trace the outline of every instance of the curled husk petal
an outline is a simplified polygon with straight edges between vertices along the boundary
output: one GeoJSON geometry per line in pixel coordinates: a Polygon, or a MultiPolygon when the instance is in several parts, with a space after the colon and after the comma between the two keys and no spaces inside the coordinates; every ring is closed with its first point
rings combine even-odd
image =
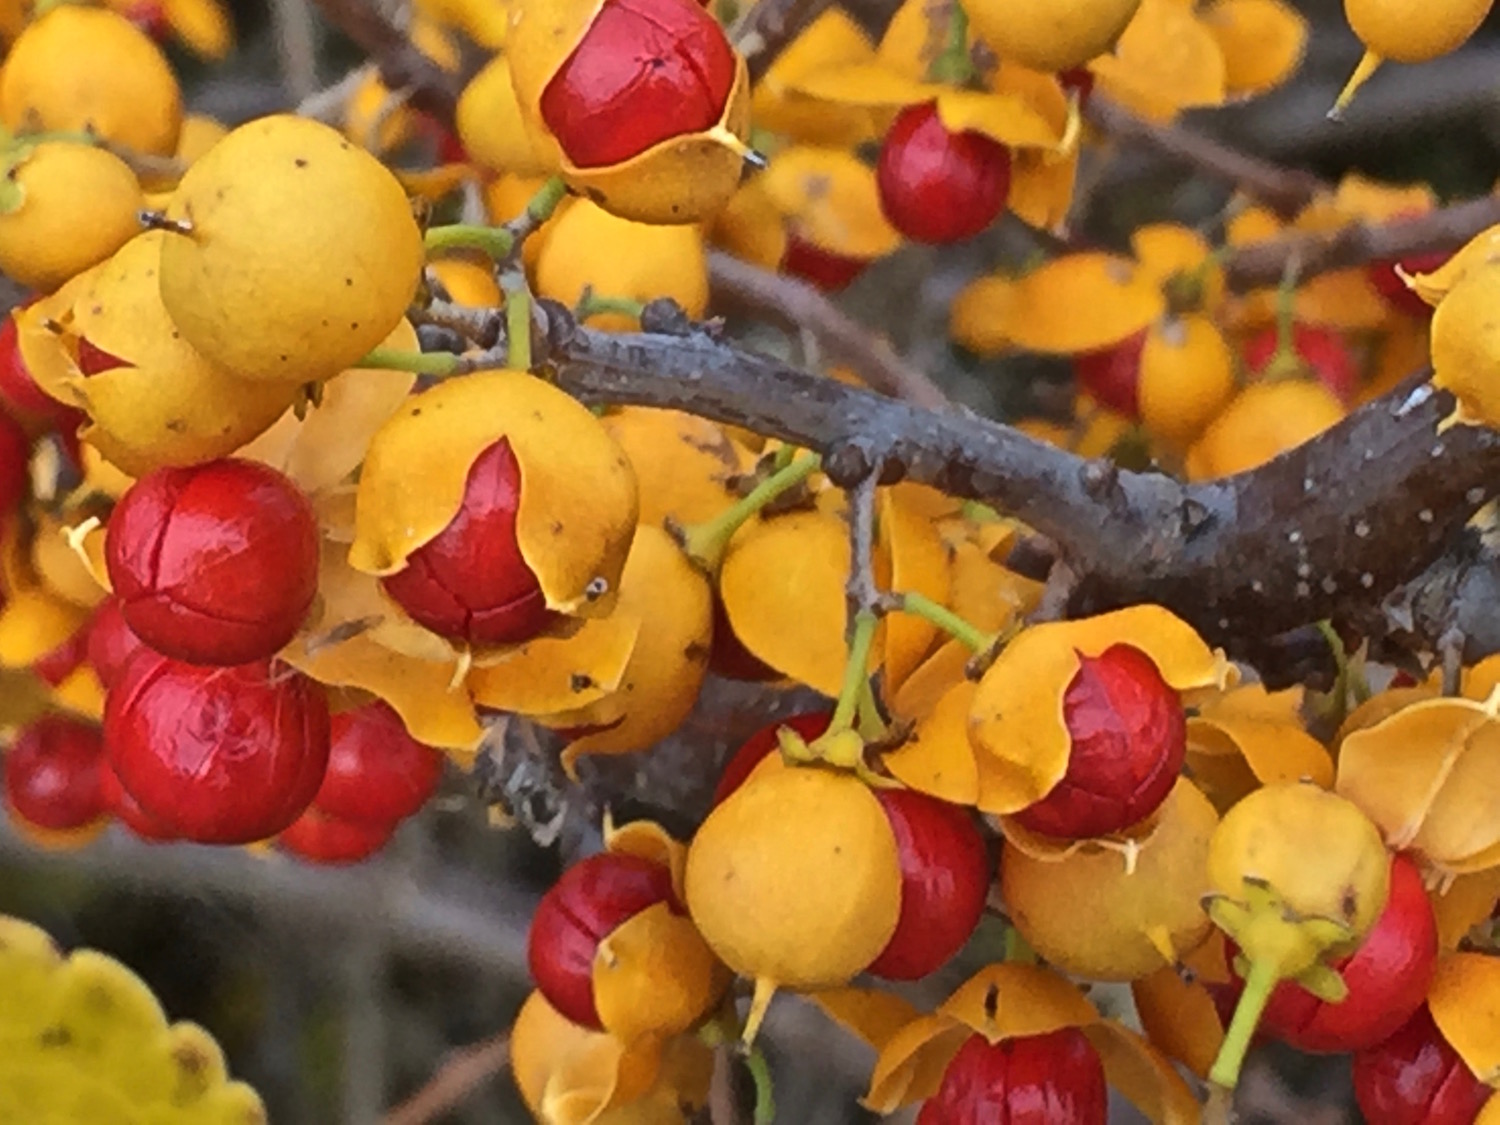
{"type": "Polygon", "coordinates": [[[1304,692],[1299,688],[1271,693],[1261,684],[1249,684],[1221,693],[1203,693],[1193,700],[1198,713],[1187,722],[1187,764],[1193,776],[1220,808],[1227,808],[1252,789],[1262,784],[1306,778],[1325,788],[1334,784],[1334,765],[1326,748],[1304,730],[1299,716],[1304,692]]]}
{"type": "Polygon", "coordinates": [[[1456,952],[1439,959],[1427,1000],[1433,1019],[1445,1038],[1472,1072],[1482,1081],[1492,1085],[1500,1083],[1500,959],[1478,952],[1456,952]]]}
{"type": "Polygon", "coordinates": [[[674,1035],[688,1030],[716,1005],[731,981],[731,974],[709,949],[690,918],[674,912],[670,904],[661,901],[627,919],[599,941],[592,967],[593,994],[603,1027],[626,1044],[654,1035],[674,1035]]]}

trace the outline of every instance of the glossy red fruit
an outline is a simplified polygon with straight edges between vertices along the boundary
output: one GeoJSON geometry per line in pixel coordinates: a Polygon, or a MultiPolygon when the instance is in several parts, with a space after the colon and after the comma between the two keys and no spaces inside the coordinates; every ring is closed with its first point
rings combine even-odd
{"type": "Polygon", "coordinates": [[[896,117],[884,139],[877,166],[877,182],[882,211],[895,228],[912,240],[932,244],[947,244],[970,238],[987,228],[1005,208],[1010,186],[1011,154],[1007,147],[976,131],[949,132],[939,118],[935,102],[905,107],[896,117]]]}
{"type": "Polygon", "coordinates": [[[592,989],[592,965],[599,942],[629,918],[662,901],[681,911],[673,890],[670,871],[664,866],[633,855],[604,853],[589,857],[571,866],[541,900],[532,919],[528,942],[528,967],[538,989],[557,1011],[578,1025],[602,1031],[592,989]]]}
{"type": "Polygon", "coordinates": [[[902,881],[898,924],[889,942],[867,971],[883,979],[907,981],[920,979],[937,970],[965,946],[980,921],[993,874],[984,840],[968,810],[910,790],[882,789],[873,791],[889,819],[897,843],[902,881]]]}
{"type": "Polygon", "coordinates": [[[177,660],[206,665],[236,665],[266,659],[290,641],[308,613],[317,590],[319,540],[316,520],[309,502],[288,478],[266,465],[238,459],[223,459],[192,467],[160,469],[138,480],[117,502],[106,529],[105,555],[109,578],[128,625],[146,645],[177,660]]]}
{"type": "Polygon", "coordinates": [[[581,169],[619,164],[670,138],[708,130],[720,121],[735,79],[736,59],[720,24],[694,0],[606,0],[580,42],[546,86],[540,100],[542,118],[571,162],[581,169]]]}
{"type": "Polygon", "coordinates": [[[352,823],[389,827],[419,811],[434,792],[443,771],[443,755],[437,750],[411,738],[396,711],[380,700],[332,715],[330,722],[331,742],[327,770],[312,804],[326,816],[352,823]]]}
{"type": "Polygon", "coordinates": [[[1494,1091],[1474,1075],[1436,1026],[1425,1003],[1398,1031],[1376,1046],[1354,1053],[1353,1078],[1357,1103],[1366,1120],[1381,1125],[1471,1125],[1494,1091]]]}
{"type": "MultiPolygon", "coordinates": [[[[0,411],[10,415],[30,434],[35,435],[50,429],[72,434],[85,419],[83,413],[50,397],[37,384],[20,353],[17,326],[13,315],[4,315],[0,322],[0,411]]],[[[39,298],[31,298],[20,306],[29,305],[39,298]]]]}
{"type": "Polygon", "coordinates": [[[779,729],[789,727],[804,739],[810,741],[826,732],[832,717],[831,710],[790,716],[764,726],[749,737],[735,752],[724,767],[713,796],[713,805],[717,806],[740,787],[759,763],[770,754],[779,749],[779,729]]]}
{"type": "Polygon", "coordinates": [[[825,292],[840,292],[855,280],[870,264],[868,260],[849,257],[825,250],[789,232],[780,268],[783,272],[807,281],[825,292]]]}
{"type": "Polygon", "coordinates": [[[61,832],[84,827],[108,813],[99,779],[104,746],[97,726],[57,715],[47,715],[22,729],[4,755],[4,793],[6,805],[25,823],[61,832]]]}
{"type": "Polygon", "coordinates": [[[106,809],[134,835],[149,842],[170,842],[178,838],[171,831],[144,813],[137,802],[121,785],[110,764],[107,752],[102,759],[100,772],[101,788],[106,809]]]}
{"type": "Polygon", "coordinates": [[[1147,332],[1142,331],[1109,348],[1076,354],[1073,358],[1073,370],[1078,383],[1100,404],[1133,420],[1139,420],[1139,388],[1141,363],[1147,332]]]}
{"type": "Polygon", "coordinates": [[[83,664],[87,658],[90,629],[90,624],[86,622],[66,639],[31,665],[32,672],[45,683],[53,687],[59,686],[83,664]]]}
{"type": "Polygon", "coordinates": [[[107,696],[104,719],[105,738],[115,774],[146,815],[172,833],[200,843],[241,844],[266,839],[284,830],[308,807],[322,780],[329,752],[329,715],[323,687],[285,665],[266,660],[232,667],[205,667],[175,661],[149,650],[134,657],[107,696]]]}
{"type": "Polygon", "coordinates": [[[924,1103],[917,1117],[917,1125],[978,1125],[982,1123],[1009,1123],[1029,1125],[1106,1125],[1109,1096],[1102,1062],[1095,1048],[1078,1028],[1064,1028],[1047,1034],[1008,1039],[993,1045],[976,1033],[966,1041],[945,1070],[939,1091],[924,1103]]]}
{"type": "Polygon", "coordinates": [[[477,645],[517,644],[535,636],[551,623],[555,615],[547,608],[539,583],[520,552],[514,527],[522,486],[520,468],[507,439],[502,438],[481,453],[469,470],[460,509],[441,533],[409,556],[404,569],[381,580],[385,591],[418,623],[442,637],[477,645]]]}
{"type": "MultiPolygon", "coordinates": [[[[1282,981],[1273,992],[1260,1021],[1260,1030],[1298,1049],[1311,1052],[1350,1052],[1374,1046],[1398,1030],[1423,1003],[1432,977],[1438,950],[1437,924],[1417,866],[1405,855],[1392,857],[1389,898],[1380,918],[1354,954],[1333,964],[1350,990],[1346,999],[1338,1003],[1324,1002],[1292,981],[1282,981]]],[[[1232,970],[1236,950],[1227,946],[1232,970]]]]}
{"type": "Polygon", "coordinates": [[[1130,645],[1115,644],[1096,657],[1080,656],[1080,667],[1064,693],[1063,716],[1072,741],[1067,771],[1061,781],[1039,802],[1016,814],[1015,819],[1026,829],[1052,837],[1079,839],[1107,835],[1131,826],[1152,813],[1172,790],[1185,758],[1186,720],[1178,693],[1165,682],[1151,657],[1130,645]]]}
{"type": "MultiPolygon", "coordinates": [[[[1435,310],[1406,285],[1397,271],[1398,265],[1408,276],[1433,272],[1447,262],[1453,256],[1449,250],[1410,255],[1399,259],[1370,262],[1366,267],[1366,275],[1373,286],[1393,309],[1406,315],[1422,319],[1430,319],[1435,310]]],[[[1407,212],[1394,217],[1395,220],[1414,220],[1422,217],[1421,212],[1407,212]]]]}
{"type": "Polygon", "coordinates": [[[102,685],[107,689],[116,681],[131,657],[146,647],[126,622],[120,602],[111,595],[97,607],[88,628],[87,657],[102,685]]]}
{"type": "Polygon", "coordinates": [[[352,864],[367,859],[384,847],[394,833],[395,823],[352,822],[322,812],[314,805],[305,810],[294,822],[277,837],[278,847],[308,862],[326,865],[352,864]]]}
{"type": "MultiPolygon", "coordinates": [[[[1315,325],[1295,324],[1293,331],[1293,346],[1296,357],[1310,376],[1317,379],[1342,402],[1351,402],[1359,390],[1359,374],[1347,344],[1337,331],[1315,325]]],[[[1264,376],[1277,358],[1279,339],[1276,327],[1271,326],[1252,337],[1243,346],[1242,357],[1246,369],[1252,379],[1264,376]]]]}
{"type": "Polygon", "coordinates": [[[0,414],[0,518],[7,516],[21,506],[29,492],[29,464],[31,443],[25,432],[18,423],[6,414],[0,414]]]}

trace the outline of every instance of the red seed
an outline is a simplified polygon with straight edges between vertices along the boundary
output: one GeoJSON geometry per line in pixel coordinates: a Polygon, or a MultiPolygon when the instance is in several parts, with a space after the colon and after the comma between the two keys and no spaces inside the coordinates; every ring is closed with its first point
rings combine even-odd
{"type": "Polygon", "coordinates": [[[8,415],[0,414],[0,518],[5,517],[19,508],[28,496],[30,483],[29,466],[31,443],[22,427],[8,415]]]}
{"type": "Polygon", "coordinates": [[[1437,1028],[1425,1003],[1398,1031],[1376,1046],[1354,1053],[1353,1076],[1356,1100],[1365,1120],[1382,1125],[1471,1125],[1494,1091],[1474,1075],[1437,1028]]]}
{"type": "Polygon", "coordinates": [[[888,817],[897,842],[902,881],[898,922],[893,937],[866,971],[889,980],[915,981],[937,970],[965,946],[981,919],[992,874],[987,848],[968,810],[911,790],[879,789],[873,791],[888,817]]]}
{"type": "Polygon", "coordinates": [[[146,645],[176,659],[204,665],[236,665],[268,658],[289,642],[305,619],[317,590],[318,529],[311,505],[293,483],[276,470],[255,462],[228,458],[192,467],[160,469],[138,480],[117,503],[107,526],[105,551],[108,574],[127,623],[146,645]]]}
{"type": "MultiPolygon", "coordinates": [[[[1344,403],[1350,403],[1358,393],[1360,377],[1348,346],[1338,331],[1314,325],[1296,324],[1293,329],[1293,347],[1297,358],[1304,365],[1308,375],[1320,381],[1328,391],[1344,403]]],[[[1252,379],[1263,375],[1276,356],[1279,345],[1277,329],[1273,326],[1263,330],[1244,344],[1242,352],[1244,364],[1252,379]]]]}
{"type": "Polygon", "coordinates": [[[779,749],[779,729],[789,727],[808,742],[825,733],[832,718],[832,711],[825,711],[791,716],[764,726],[749,737],[730,758],[723,770],[713,796],[713,805],[717,806],[741,786],[758,764],[771,753],[779,749]]]}
{"type": "Polygon", "coordinates": [[[1139,388],[1142,356],[1147,334],[1144,330],[1111,347],[1091,352],[1079,353],[1073,357],[1073,370],[1078,383],[1100,404],[1132,420],[1139,420],[1139,388]]]}
{"type": "Polygon", "coordinates": [[[443,637],[478,645],[512,644],[529,640],[548,626],[556,616],[547,608],[539,583],[521,553],[514,528],[523,485],[519,465],[506,438],[502,438],[483,451],[470,468],[459,512],[437,536],[407,557],[406,568],[381,580],[386,592],[419,624],[443,637]]]}
{"type": "Polygon", "coordinates": [[[85,338],[79,337],[77,344],[77,364],[80,371],[85,377],[92,376],[123,367],[133,366],[130,362],[95,345],[85,338]]]}
{"type": "Polygon", "coordinates": [[[107,813],[100,780],[103,745],[98,727],[58,715],[47,715],[22,729],[4,756],[4,792],[6,804],[23,822],[45,829],[67,832],[89,824],[107,813]]]}
{"type": "MultiPolygon", "coordinates": [[[[1315,1052],[1350,1052],[1374,1046],[1397,1031],[1423,1003],[1434,971],[1438,948],[1436,921],[1417,866],[1405,855],[1392,857],[1389,899],[1379,918],[1354,954],[1333,964],[1350,990],[1345,1001],[1326,1003],[1292,981],[1282,981],[1273,991],[1259,1025],[1262,1031],[1300,1050],[1315,1052]]],[[[1232,972],[1235,948],[1227,947],[1232,972]]]]}
{"type": "MultiPolygon", "coordinates": [[[[84,414],[75,408],[64,405],[45,393],[35,381],[20,353],[18,331],[14,315],[4,315],[0,322],[0,412],[8,413],[30,434],[35,435],[50,429],[72,434],[85,419],[84,414]]],[[[34,303],[36,297],[22,303],[21,307],[34,303]]]]}
{"type": "Polygon", "coordinates": [[[713,128],[722,117],[735,77],[736,59],[720,24],[692,0],[606,0],[576,48],[548,83],[540,99],[541,116],[571,162],[581,168],[610,166],[631,159],[663,141],[713,128]]]}
{"type": "Polygon", "coordinates": [[[819,247],[793,233],[788,233],[786,246],[780,266],[782,271],[810,282],[823,291],[832,293],[842,291],[869,266],[870,261],[838,254],[819,247]]]}
{"type": "Polygon", "coordinates": [[[384,847],[394,832],[395,823],[354,822],[326,814],[314,805],[305,810],[294,822],[277,837],[278,847],[308,862],[327,865],[353,864],[368,858],[384,847]]]}
{"type": "Polygon", "coordinates": [[[1106,1125],[1109,1098],[1102,1062],[1094,1047],[1079,1029],[1070,1027],[1044,1034],[1008,1039],[993,1045],[976,1033],[966,1041],[945,1070],[939,1091],[924,1103],[917,1117],[917,1125],[978,1125],[982,1123],[1011,1123],[1029,1125],[1106,1125]]]}
{"type": "Polygon", "coordinates": [[[1010,183],[1011,155],[1007,147],[976,131],[950,132],[940,121],[935,102],[905,107],[896,117],[884,140],[877,167],[877,181],[882,212],[895,228],[914,241],[938,245],[961,241],[982,232],[999,216],[1007,201],[1010,183]]]}
{"type": "Polygon", "coordinates": [[[104,721],[105,738],[117,778],[146,815],[169,832],[200,843],[241,844],[266,839],[284,830],[308,807],[322,780],[329,752],[329,715],[323,687],[286,666],[266,661],[231,667],[204,667],[178,662],[148,650],[134,657],[107,696],[104,721]]]}
{"type": "Polygon", "coordinates": [[[1016,820],[1029,831],[1071,840],[1114,834],[1144,819],[1163,802],[1175,783],[1185,758],[1186,722],[1179,695],[1163,679],[1151,657],[1131,646],[1117,643],[1096,657],[1080,656],[1080,667],[1064,694],[1063,715],[1072,742],[1065,776],[1041,801],[1016,814],[1016,820]]]}
{"type": "MultiPolygon", "coordinates": [[[[1366,267],[1366,275],[1375,289],[1393,309],[1405,315],[1424,320],[1431,318],[1435,309],[1409,288],[1396,271],[1398,265],[1408,275],[1431,273],[1447,263],[1452,255],[1448,250],[1409,255],[1399,259],[1370,262],[1366,267]]],[[[1393,217],[1397,220],[1414,220],[1422,218],[1422,212],[1406,212],[1393,217]]]]}
{"type": "Polygon", "coordinates": [[[111,596],[102,601],[90,621],[87,648],[87,657],[102,685],[108,690],[120,675],[130,658],[146,647],[126,622],[120,602],[117,598],[111,596]]]}
{"type": "Polygon", "coordinates": [[[624,921],[664,900],[680,911],[674,895],[670,871],[664,866],[633,855],[604,853],[587,858],[569,868],[541,900],[532,919],[528,942],[528,965],[537,988],[556,1010],[577,1025],[602,1030],[592,991],[592,967],[598,944],[624,921]]]}
{"type": "Polygon", "coordinates": [[[327,770],[312,804],[325,816],[348,822],[389,828],[420,810],[434,792],[443,771],[443,755],[437,750],[411,738],[396,711],[380,700],[330,716],[331,744],[327,770]]]}

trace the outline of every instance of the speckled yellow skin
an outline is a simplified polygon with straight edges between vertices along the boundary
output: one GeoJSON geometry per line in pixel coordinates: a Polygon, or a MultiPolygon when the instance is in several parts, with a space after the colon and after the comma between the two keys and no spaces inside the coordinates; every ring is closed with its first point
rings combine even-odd
{"type": "Polygon", "coordinates": [[[321,381],[353,366],[397,326],[417,288],[424,258],[421,235],[399,182],[381,163],[330,128],[306,119],[282,115],[258,119],[234,130],[189,168],[167,206],[167,217],[192,229],[164,241],[161,262],[161,298],[186,339],[211,360],[243,379],[295,383],[321,381]]]}

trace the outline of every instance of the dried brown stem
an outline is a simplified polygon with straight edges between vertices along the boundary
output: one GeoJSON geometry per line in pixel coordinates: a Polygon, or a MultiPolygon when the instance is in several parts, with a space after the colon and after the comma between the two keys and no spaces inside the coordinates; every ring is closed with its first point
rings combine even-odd
{"type": "Polygon", "coordinates": [[[482,1085],[508,1067],[510,1060],[510,1033],[506,1031],[492,1038],[454,1052],[419,1091],[386,1114],[381,1125],[427,1125],[459,1105],[482,1085]]]}
{"type": "Polygon", "coordinates": [[[449,125],[453,121],[460,89],[458,81],[421,52],[370,0],[314,0],[325,19],[365,51],[378,66],[383,82],[392,90],[405,89],[411,91],[410,104],[430,113],[449,125]]]}

